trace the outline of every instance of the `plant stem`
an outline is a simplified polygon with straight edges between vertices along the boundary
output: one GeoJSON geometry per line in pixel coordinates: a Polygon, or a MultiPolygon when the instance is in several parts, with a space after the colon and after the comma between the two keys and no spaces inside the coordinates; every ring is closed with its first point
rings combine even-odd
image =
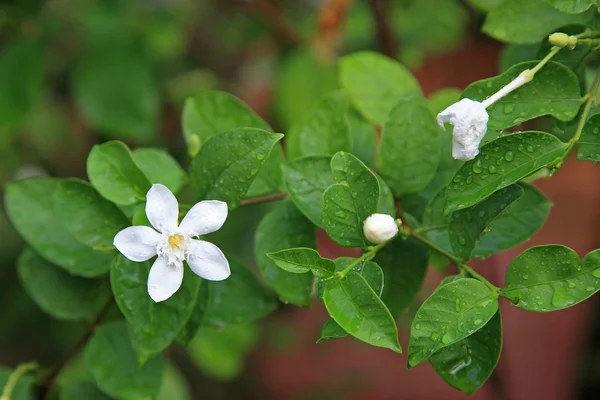
{"type": "Polygon", "coordinates": [[[94,332],[97,326],[108,312],[114,303],[114,297],[111,296],[110,298],[88,326],[82,337],[77,342],[66,356],[47,376],[41,385],[40,391],[38,397],[39,400],[45,400],[50,390],[54,384],[55,380],[63,369],[67,366],[72,359],[88,341],[94,332]]]}
{"type": "Polygon", "coordinates": [[[474,278],[480,281],[490,288],[493,292],[499,292],[500,288],[497,287],[484,277],[475,271],[461,260],[449,252],[439,246],[433,242],[420,235],[413,230],[412,229],[410,235],[417,240],[429,247],[437,251],[453,262],[460,271],[464,273],[468,273],[470,275],[474,278]]]}
{"type": "Polygon", "coordinates": [[[385,242],[372,247],[365,253],[355,260],[350,264],[343,270],[335,274],[336,277],[342,278],[346,276],[353,268],[362,262],[371,260],[377,253],[380,249],[384,247],[387,243],[391,242],[394,238],[393,238],[385,242]]]}
{"type": "Polygon", "coordinates": [[[561,47],[553,46],[550,51],[536,66],[531,69],[532,74],[536,73],[548,62],[562,49],[561,47]]]}
{"type": "Polygon", "coordinates": [[[376,40],[380,51],[385,55],[392,58],[396,58],[397,52],[397,47],[395,38],[387,18],[387,13],[385,9],[386,3],[381,0],[369,0],[368,2],[375,25],[376,29],[376,40]]]}
{"type": "Polygon", "coordinates": [[[595,79],[590,90],[585,97],[585,105],[581,116],[576,130],[574,135],[569,142],[569,147],[566,153],[576,144],[580,137],[591,108],[594,103],[595,105],[596,99],[597,91],[600,84],[600,68],[599,68],[596,75],[595,79]]]}
{"type": "Polygon", "coordinates": [[[289,193],[285,192],[278,192],[280,193],[276,193],[269,195],[246,199],[241,201],[239,204],[240,207],[269,202],[283,199],[287,197],[289,193]]]}
{"type": "Polygon", "coordinates": [[[27,362],[19,365],[11,374],[8,379],[0,396],[0,400],[10,400],[12,393],[18,382],[21,377],[26,374],[38,368],[38,364],[35,362],[27,362]]]}

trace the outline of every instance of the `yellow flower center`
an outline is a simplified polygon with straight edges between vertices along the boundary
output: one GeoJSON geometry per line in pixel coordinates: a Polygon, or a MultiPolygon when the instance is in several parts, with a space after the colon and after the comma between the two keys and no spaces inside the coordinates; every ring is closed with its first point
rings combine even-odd
{"type": "Polygon", "coordinates": [[[181,236],[177,234],[170,236],[168,239],[168,243],[173,247],[179,247],[182,241],[182,236],[181,236]]]}

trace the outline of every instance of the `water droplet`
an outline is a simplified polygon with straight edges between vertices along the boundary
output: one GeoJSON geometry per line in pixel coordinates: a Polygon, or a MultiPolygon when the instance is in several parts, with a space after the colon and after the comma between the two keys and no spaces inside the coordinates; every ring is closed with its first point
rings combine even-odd
{"type": "Polygon", "coordinates": [[[599,133],[600,133],[600,129],[596,128],[593,129],[593,134],[596,135],[599,133]]]}
{"type": "Polygon", "coordinates": [[[472,183],[472,179],[473,180],[471,176],[468,176],[466,180],[467,185],[468,184],[472,183]]]}
{"type": "Polygon", "coordinates": [[[335,214],[336,217],[343,218],[345,217],[345,213],[343,211],[339,210],[340,211],[336,211],[335,214]]]}
{"type": "Polygon", "coordinates": [[[515,109],[515,105],[513,104],[506,104],[503,110],[504,114],[511,114],[515,109]]]}
{"type": "Polygon", "coordinates": [[[521,277],[525,280],[529,279],[529,275],[524,275],[521,277]]]}
{"type": "Polygon", "coordinates": [[[481,218],[485,217],[486,213],[485,211],[480,211],[478,214],[479,217],[481,218]]]}
{"type": "Polygon", "coordinates": [[[535,149],[532,145],[528,145],[526,148],[527,152],[532,153],[536,150],[535,149]]]}
{"type": "Polygon", "coordinates": [[[507,151],[504,156],[504,159],[509,162],[512,162],[514,159],[514,153],[511,151],[507,151]]]}
{"type": "Polygon", "coordinates": [[[429,338],[432,341],[437,341],[439,338],[439,334],[438,336],[437,332],[432,332],[429,338]]]}
{"type": "Polygon", "coordinates": [[[551,302],[554,307],[561,308],[565,308],[573,304],[574,302],[573,298],[569,294],[566,288],[561,284],[553,285],[554,293],[551,302]]]}
{"type": "Polygon", "coordinates": [[[472,322],[476,325],[480,325],[483,321],[481,319],[477,319],[472,322]]]}
{"type": "Polygon", "coordinates": [[[600,268],[596,269],[591,272],[592,276],[594,276],[596,278],[600,278],[600,268]]]}
{"type": "Polygon", "coordinates": [[[461,300],[457,299],[455,301],[455,306],[456,312],[460,312],[460,301],[461,300]]]}
{"type": "Polygon", "coordinates": [[[499,158],[498,160],[497,158],[496,165],[501,166],[503,162],[503,158],[499,158]]]}
{"type": "Polygon", "coordinates": [[[422,327],[421,326],[420,323],[416,323],[418,324],[415,324],[415,329],[418,330],[422,327]]]}
{"type": "Polygon", "coordinates": [[[574,282],[569,282],[568,284],[569,288],[574,288],[576,287],[576,283],[574,282]]]}
{"type": "Polygon", "coordinates": [[[264,155],[262,154],[257,154],[256,157],[257,160],[262,160],[264,159],[264,155]]]}
{"type": "Polygon", "coordinates": [[[464,237],[463,236],[459,236],[458,239],[459,243],[464,246],[466,243],[466,241],[464,237]]]}
{"type": "Polygon", "coordinates": [[[488,168],[489,173],[492,174],[493,174],[497,173],[497,169],[494,165],[490,165],[488,168]]]}
{"type": "Polygon", "coordinates": [[[452,368],[449,372],[451,375],[455,375],[462,370],[470,365],[472,361],[471,357],[467,356],[465,359],[460,361],[455,365],[452,368]]]}
{"type": "Polygon", "coordinates": [[[475,163],[473,164],[472,169],[474,173],[479,174],[483,172],[482,164],[480,159],[477,159],[475,163]]]}
{"type": "Polygon", "coordinates": [[[448,332],[444,334],[442,338],[442,343],[446,345],[448,345],[453,342],[455,340],[453,336],[450,332],[448,332]]]}
{"type": "Polygon", "coordinates": [[[519,144],[517,148],[518,150],[518,151],[522,152],[524,148],[525,147],[521,144],[519,144]]]}

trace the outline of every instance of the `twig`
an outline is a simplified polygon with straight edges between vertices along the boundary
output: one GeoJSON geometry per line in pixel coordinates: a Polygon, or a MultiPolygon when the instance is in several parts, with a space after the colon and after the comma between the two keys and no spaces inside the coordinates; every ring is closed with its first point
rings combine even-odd
{"type": "Polygon", "coordinates": [[[287,197],[289,193],[285,192],[279,192],[281,193],[276,193],[269,195],[242,200],[239,204],[240,207],[269,202],[283,199],[287,197]]]}
{"type": "Polygon", "coordinates": [[[241,2],[247,5],[247,7],[260,16],[273,32],[276,39],[291,47],[298,47],[302,42],[301,36],[299,34],[276,7],[267,0],[241,0],[241,2]]]}
{"type": "Polygon", "coordinates": [[[376,27],[376,37],[379,50],[384,54],[392,58],[396,58],[397,52],[397,47],[395,38],[387,19],[387,14],[385,8],[384,0],[369,0],[368,4],[369,4],[376,27]]]}
{"type": "Polygon", "coordinates": [[[45,379],[41,386],[38,396],[38,400],[42,400],[46,399],[48,394],[60,372],[67,366],[72,359],[88,341],[94,332],[97,326],[108,312],[114,303],[114,297],[111,296],[110,298],[88,326],[82,337],[77,342],[61,362],[54,367],[45,379]]]}

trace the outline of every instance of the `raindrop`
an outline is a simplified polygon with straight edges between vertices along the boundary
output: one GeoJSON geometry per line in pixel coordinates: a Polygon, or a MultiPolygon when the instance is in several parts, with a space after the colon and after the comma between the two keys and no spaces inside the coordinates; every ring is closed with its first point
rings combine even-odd
{"type": "Polygon", "coordinates": [[[596,278],[600,278],[600,268],[596,269],[591,272],[592,276],[594,276],[596,278]]]}
{"type": "Polygon", "coordinates": [[[420,322],[419,324],[418,322],[415,326],[415,329],[418,330],[421,328],[420,322]]]}
{"type": "Polygon", "coordinates": [[[473,164],[472,169],[474,173],[479,174],[483,172],[482,164],[480,159],[477,159],[475,163],[473,164]]]}
{"type": "Polygon", "coordinates": [[[514,153],[511,151],[507,151],[504,156],[504,159],[509,162],[512,162],[514,159],[514,153]]]}
{"type": "Polygon", "coordinates": [[[517,148],[518,150],[518,151],[522,152],[524,148],[525,147],[521,144],[519,144],[517,148]]]}
{"type": "Polygon", "coordinates": [[[488,168],[489,173],[492,174],[493,174],[497,173],[497,169],[494,165],[490,165],[488,168]]]}
{"type": "MultiPolygon", "coordinates": [[[[565,308],[573,304],[574,301],[569,294],[564,286],[560,285],[553,285],[554,291],[553,296],[551,300],[552,305],[557,308],[565,308]]],[[[540,302],[538,304],[542,305],[544,303],[540,302]]]]}
{"type": "Polygon", "coordinates": [[[526,148],[527,152],[532,153],[536,150],[535,149],[532,145],[528,145],[526,148]]]}

